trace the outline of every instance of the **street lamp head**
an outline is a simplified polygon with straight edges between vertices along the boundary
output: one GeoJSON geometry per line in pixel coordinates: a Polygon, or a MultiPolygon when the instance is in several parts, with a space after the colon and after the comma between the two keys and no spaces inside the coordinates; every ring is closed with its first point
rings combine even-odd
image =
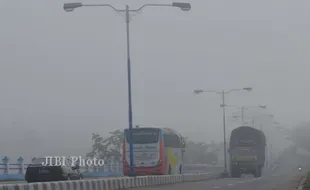
{"type": "Polygon", "coordinates": [[[69,12],[74,10],[76,8],[82,7],[82,3],[65,3],[63,7],[65,11],[69,12]]]}
{"type": "Polygon", "coordinates": [[[250,91],[252,91],[252,87],[247,87],[243,88],[243,90],[250,91]]]}
{"type": "Polygon", "coordinates": [[[199,89],[197,89],[193,91],[195,93],[193,94],[198,94],[203,92],[203,90],[199,89]]]}
{"type": "Polygon", "coordinates": [[[259,107],[263,109],[266,109],[268,107],[265,105],[260,105],[259,107]]]}
{"type": "Polygon", "coordinates": [[[172,5],[173,7],[177,7],[184,11],[188,11],[191,10],[191,4],[189,3],[177,2],[173,2],[172,5]]]}

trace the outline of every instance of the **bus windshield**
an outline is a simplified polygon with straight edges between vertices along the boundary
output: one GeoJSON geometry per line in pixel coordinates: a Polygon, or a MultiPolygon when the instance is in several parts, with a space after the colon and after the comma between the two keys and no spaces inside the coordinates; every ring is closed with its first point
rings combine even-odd
{"type": "MultiPolygon", "coordinates": [[[[130,141],[134,144],[144,144],[157,143],[159,139],[159,129],[153,128],[136,128],[132,129],[132,141],[130,141]]],[[[125,129],[125,134],[127,142],[130,143],[129,130],[127,129],[125,129]]]]}

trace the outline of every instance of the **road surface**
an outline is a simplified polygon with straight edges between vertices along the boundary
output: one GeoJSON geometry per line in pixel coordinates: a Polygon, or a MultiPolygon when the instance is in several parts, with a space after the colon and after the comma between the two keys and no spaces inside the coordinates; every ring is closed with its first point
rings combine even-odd
{"type": "MultiPolygon", "coordinates": [[[[274,171],[265,171],[263,176],[260,178],[254,178],[250,175],[239,178],[229,178],[206,181],[186,183],[182,183],[178,184],[162,186],[156,186],[144,188],[142,189],[155,190],[209,190],[213,189],[226,190],[292,190],[298,184],[298,180],[304,175],[305,175],[306,171],[310,170],[310,161],[309,157],[305,157],[300,155],[287,155],[284,160],[281,161],[278,166],[274,171]],[[299,172],[297,168],[300,163],[303,167],[303,171],[299,172]]],[[[133,188],[130,190],[138,190],[138,188],[133,188]]]]}

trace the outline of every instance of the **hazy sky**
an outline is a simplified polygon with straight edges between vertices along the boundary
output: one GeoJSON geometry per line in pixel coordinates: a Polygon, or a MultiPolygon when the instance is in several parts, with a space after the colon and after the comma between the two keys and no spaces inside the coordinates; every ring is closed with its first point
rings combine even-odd
{"type": "MultiPolygon", "coordinates": [[[[277,121],[288,126],[307,119],[310,113],[308,103],[310,95],[309,81],[310,40],[308,19],[310,15],[310,2],[306,0],[262,0],[258,1],[240,0],[187,0],[193,4],[191,12],[183,12],[179,9],[167,7],[155,8],[147,8],[140,14],[133,17],[130,27],[132,71],[133,110],[135,124],[156,124],[174,128],[196,140],[222,140],[222,122],[220,105],[221,97],[213,93],[196,96],[191,92],[196,88],[215,90],[238,88],[249,86],[253,87],[253,92],[233,92],[226,97],[227,104],[242,105],[253,105],[264,104],[268,106],[267,112],[275,115],[277,121]]],[[[124,18],[116,14],[109,8],[81,8],[69,13],[63,11],[63,1],[21,0],[17,1],[0,1],[0,50],[1,54],[0,81],[1,92],[0,101],[0,150],[6,154],[19,154],[27,149],[32,142],[37,144],[36,151],[47,151],[85,149],[91,146],[91,132],[98,132],[103,135],[112,129],[128,127],[126,52],[126,38],[124,18]],[[19,145],[12,145],[18,140],[19,145]]],[[[84,3],[110,3],[121,9],[128,3],[134,8],[146,3],[172,3],[168,0],[134,0],[94,1],[84,3]]],[[[232,121],[231,114],[237,110],[230,107],[227,111],[228,128],[232,128],[238,124],[232,121]]]]}

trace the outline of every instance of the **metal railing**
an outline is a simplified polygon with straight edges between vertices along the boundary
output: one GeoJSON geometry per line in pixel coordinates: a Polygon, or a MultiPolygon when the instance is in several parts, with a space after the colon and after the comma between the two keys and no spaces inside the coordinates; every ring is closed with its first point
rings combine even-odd
{"type": "MultiPolygon", "coordinates": [[[[9,160],[6,156],[2,159],[2,163],[0,163],[0,180],[11,179],[18,179],[22,180],[24,179],[24,175],[27,168],[30,164],[28,164],[24,163],[22,157],[18,158],[16,163],[9,162],[9,160]]],[[[112,163],[111,159],[108,164],[104,164],[103,166],[99,167],[80,167],[80,172],[81,172],[87,177],[94,177],[117,176],[123,176],[123,167],[118,160],[114,160],[112,163]]],[[[207,173],[205,172],[214,173],[219,172],[222,170],[223,166],[216,165],[200,164],[183,164],[183,173],[207,173]]]]}

